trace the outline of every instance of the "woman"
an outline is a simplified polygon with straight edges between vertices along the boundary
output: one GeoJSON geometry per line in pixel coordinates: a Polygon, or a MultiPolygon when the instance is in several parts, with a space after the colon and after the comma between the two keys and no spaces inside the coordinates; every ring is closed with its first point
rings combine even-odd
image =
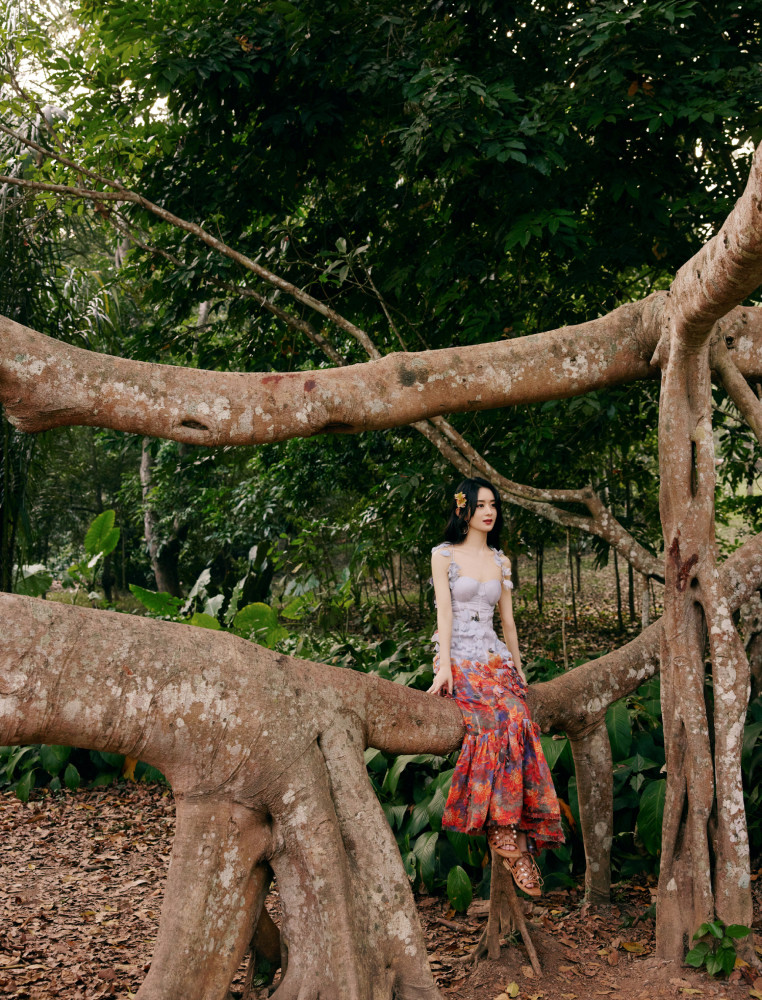
{"type": "Polygon", "coordinates": [[[490,482],[480,478],[463,479],[454,494],[450,518],[445,531],[446,541],[432,549],[432,572],[437,608],[435,679],[429,693],[453,696],[463,714],[467,732],[457,764],[442,821],[443,827],[469,833],[486,833],[492,849],[503,857],[517,885],[530,896],[541,895],[541,878],[532,853],[563,843],[559,809],[550,772],[541,750],[538,727],[532,722],[526,705],[527,685],[522,669],[512,609],[510,564],[499,548],[502,519],[500,496],[490,482]],[[505,643],[499,640],[492,626],[495,604],[499,607],[505,643]]]}

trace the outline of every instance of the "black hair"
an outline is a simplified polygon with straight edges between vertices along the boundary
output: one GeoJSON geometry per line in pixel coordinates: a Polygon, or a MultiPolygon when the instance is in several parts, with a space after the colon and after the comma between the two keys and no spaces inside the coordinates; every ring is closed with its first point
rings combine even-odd
{"type": "Polygon", "coordinates": [[[444,535],[445,541],[456,544],[463,541],[468,531],[468,523],[477,507],[479,488],[488,488],[492,493],[495,500],[496,513],[495,522],[487,536],[487,544],[496,549],[500,549],[500,537],[503,526],[503,519],[501,499],[499,492],[492,483],[480,477],[475,477],[462,480],[451,494],[449,519],[445,528],[444,535]],[[455,497],[458,493],[464,494],[466,499],[465,505],[458,509],[455,497]]]}

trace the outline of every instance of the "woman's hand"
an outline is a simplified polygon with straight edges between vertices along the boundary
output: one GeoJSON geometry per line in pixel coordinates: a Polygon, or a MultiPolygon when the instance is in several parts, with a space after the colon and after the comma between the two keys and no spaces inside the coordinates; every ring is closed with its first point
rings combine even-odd
{"type": "Polygon", "coordinates": [[[447,694],[452,695],[453,691],[453,676],[451,666],[440,667],[436,675],[432,686],[428,689],[428,693],[435,694],[447,694]]]}

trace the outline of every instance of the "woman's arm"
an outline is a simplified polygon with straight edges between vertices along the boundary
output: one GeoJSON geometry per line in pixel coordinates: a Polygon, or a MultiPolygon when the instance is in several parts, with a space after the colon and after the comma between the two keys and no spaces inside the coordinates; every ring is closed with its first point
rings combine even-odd
{"type": "MultiPolygon", "coordinates": [[[[501,596],[499,603],[499,608],[505,643],[511,653],[515,665],[521,678],[527,683],[522,668],[517,632],[513,616],[512,599],[512,589],[503,585],[501,596]]],[[[503,557],[504,565],[510,569],[510,565],[505,557],[503,557]]],[[[510,579],[509,575],[506,579],[510,579]]]]}
{"type": "Polygon", "coordinates": [[[431,563],[437,610],[437,626],[439,646],[439,669],[428,693],[438,694],[444,691],[452,695],[453,679],[450,654],[452,627],[452,605],[448,573],[450,556],[443,555],[441,551],[434,551],[432,555],[431,563]]]}

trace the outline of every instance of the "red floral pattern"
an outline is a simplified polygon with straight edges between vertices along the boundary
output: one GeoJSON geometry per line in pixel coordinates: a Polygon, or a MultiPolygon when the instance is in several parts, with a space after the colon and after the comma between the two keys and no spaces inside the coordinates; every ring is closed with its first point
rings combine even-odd
{"type": "Polygon", "coordinates": [[[467,731],[456,767],[442,820],[442,827],[468,833],[483,833],[486,825],[516,825],[525,832],[535,851],[559,846],[564,840],[560,819],[560,812],[549,768],[542,752],[538,727],[531,720],[525,699],[527,690],[513,663],[494,654],[486,664],[469,660],[453,661],[454,698],[462,712],[467,731]]]}

